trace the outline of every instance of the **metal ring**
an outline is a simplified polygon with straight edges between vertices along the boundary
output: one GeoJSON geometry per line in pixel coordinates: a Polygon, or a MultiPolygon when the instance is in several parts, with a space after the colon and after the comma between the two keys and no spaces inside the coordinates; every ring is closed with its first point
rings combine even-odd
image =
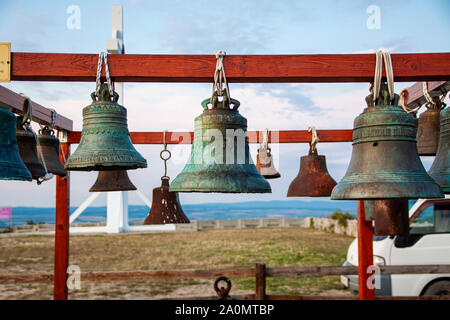
{"type": "Polygon", "coordinates": [[[228,296],[232,286],[230,279],[224,276],[221,276],[216,279],[214,283],[214,289],[221,300],[228,296]],[[217,284],[221,281],[225,281],[227,285],[227,287],[223,287],[219,288],[217,284]]]}
{"type": "Polygon", "coordinates": [[[165,161],[169,160],[171,157],[171,152],[169,150],[165,149],[161,151],[160,154],[160,158],[165,161]],[[168,157],[166,158],[163,157],[163,153],[166,152],[168,153],[168,157]]]}

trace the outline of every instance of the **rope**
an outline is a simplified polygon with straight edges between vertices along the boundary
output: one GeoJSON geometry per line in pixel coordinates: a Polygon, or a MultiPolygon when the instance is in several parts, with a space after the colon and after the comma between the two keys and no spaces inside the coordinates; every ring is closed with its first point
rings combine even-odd
{"type": "Polygon", "coordinates": [[[263,134],[263,139],[261,144],[261,148],[266,150],[269,149],[268,145],[269,137],[269,129],[265,128],[267,129],[264,129],[263,134]]]}
{"type": "Polygon", "coordinates": [[[108,86],[109,93],[112,97],[114,93],[114,91],[110,75],[107,57],[109,53],[101,52],[99,55],[98,61],[98,65],[96,79],[96,90],[95,92],[98,97],[100,93],[101,83],[101,74],[102,70],[103,60],[104,58],[105,64],[105,68],[106,78],[108,86]]]}
{"type": "Polygon", "coordinates": [[[310,144],[310,153],[316,153],[317,151],[316,146],[319,141],[319,138],[317,134],[316,130],[314,126],[309,126],[308,128],[308,132],[312,132],[312,138],[310,144]]]}
{"type": "Polygon", "coordinates": [[[423,81],[422,84],[423,94],[427,102],[432,105],[435,106],[436,104],[433,100],[431,96],[429,95],[428,90],[427,82],[423,81]]]}
{"type": "Polygon", "coordinates": [[[214,76],[214,82],[212,90],[211,103],[212,103],[214,97],[215,91],[217,91],[219,96],[223,96],[223,84],[225,84],[225,86],[227,93],[227,99],[230,104],[231,102],[231,97],[223,63],[223,59],[226,55],[225,51],[220,50],[214,52],[215,55],[217,60],[216,62],[216,66],[214,76]]]}
{"type": "Polygon", "coordinates": [[[394,76],[391,56],[390,53],[386,51],[378,50],[376,53],[376,61],[374,78],[373,93],[373,100],[375,101],[379,96],[381,84],[382,77],[382,73],[383,61],[384,60],[386,76],[390,98],[392,101],[395,97],[394,84],[394,76]]]}
{"type": "Polygon", "coordinates": [[[164,148],[160,153],[160,157],[164,162],[164,176],[161,177],[161,179],[168,179],[169,181],[170,177],[168,176],[167,175],[167,162],[171,157],[171,152],[167,149],[166,134],[167,130],[164,130],[163,135],[163,142],[164,148]],[[169,155],[167,157],[163,157],[163,153],[165,152],[169,155]]]}
{"type": "Polygon", "coordinates": [[[400,96],[398,104],[401,106],[404,111],[410,114],[415,114],[421,107],[421,105],[414,109],[407,107],[405,102],[407,99],[408,90],[406,89],[405,89],[400,92],[400,96]]]}

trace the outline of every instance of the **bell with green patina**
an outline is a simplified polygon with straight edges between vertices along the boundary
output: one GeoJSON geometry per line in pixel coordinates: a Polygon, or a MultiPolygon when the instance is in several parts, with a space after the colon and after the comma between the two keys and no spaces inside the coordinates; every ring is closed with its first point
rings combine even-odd
{"type": "Polygon", "coordinates": [[[433,163],[428,173],[441,187],[445,194],[450,194],[450,159],[449,155],[450,137],[450,119],[449,117],[450,113],[449,108],[444,108],[440,113],[440,133],[438,149],[433,163]]]}
{"type": "Polygon", "coordinates": [[[91,94],[93,102],[88,106],[83,109],[83,125],[80,143],[75,152],[68,158],[64,168],[68,170],[89,171],[93,170],[97,171],[110,170],[128,170],[147,167],[147,162],[136,150],[131,141],[127,125],[127,110],[122,106],[117,103],[118,98],[118,94],[115,92],[111,95],[106,84],[102,84],[98,97],[95,92],[91,94]]]}
{"type": "Polygon", "coordinates": [[[253,193],[271,193],[270,184],[257,170],[250,155],[247,134],[247,121],[237,110],[240,104],[237,100],[228,98],[226,90],[224,90],[223,100],[219,102],[219,97],[215,94],[212,99],[205,99],[202,103],[203,113],[195,119],[194,139],[192,145],[191,154],[188,162],[181,173],[174,179],[170,186],[170,191],[182,192],[253,193]]]}
{"type": "Polygon", "coordinates": [[[25,165],[20,156],[16,136],[17,117],[8,109],[0,106],[0,180],[13,180],[32,181],[32,177],[30,172],[25,165]]]}
{"type": "Polygon", "coordinates": [[[381,86],[380,96],[375,105],[372,94],[366,98],[367,108],[354,120],[353,141],[353,148],[350,163],[345,175],[332,192],[331,199],[336,200],[352,199],[356,200],[371,199],[405,199],[428,198],[440,198],[444,196],[438,184],[427,174],[419,157],[416,145],[416,120],[398,105],[399,96],[395,95],[393,101],[390,100],[387,86],[384,82],[381,86]]]}

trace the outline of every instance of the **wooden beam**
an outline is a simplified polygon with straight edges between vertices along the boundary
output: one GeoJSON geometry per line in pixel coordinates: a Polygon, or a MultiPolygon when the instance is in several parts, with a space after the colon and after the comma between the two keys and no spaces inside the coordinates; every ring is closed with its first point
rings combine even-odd
{"type": "MultiPolygon", "coordinates": [[[[54,286],[54,300],[67,300],[68,296],[67,281],[67,270],[69,262],[69,231],[70,197],[70,174],[69,172],[64,180],[58,176],[56,178],[56,199],[55,222],[55,238],[54,271],[54,276],[53,280],[54,286]]],[[[70,145],[67,143],[61,143],[65,156],[66,160],[70,154],[70,145]]],[[[62,157],[61,155],[61,161],[63,161],[62,157]]]]}
{"type": "MultiPolygon", "coordinates": [[[[225,57],[224,64],[229,82],[255,83],[290,82],[373,82],[375,66],[375,54],[309,54],[307,55],[229,55],[225,57]]],[[[123,82],[212,82],[217,58],[212,54],[204,55],[154,55],[132,54],[110,54],[108,58],[110,73],[114,81],[123,82]]],[[[29,53],[12,52],[12,61],[11,80],[32,81],[95,81],[98,58],[98,54],[29,53]]],[[[392,54],[392,60],[395,78],[396,82],[450,80],[450,53],[411,53],[409,54],[392,54]]]]}
{"type": "MultiPolygon", "coordinates": [[[[425,104],[426,100],[423,94],[423,82],[418,82],[406,89],[408,91],[407,98],[404,103],[410,108],[416,108],[417,106],[425,104]]],[[[431,81],[427,83],[428,89],[428,93],[432,96],[440,96],[444,93],[450,92],[450,81],[431,81]]]]}
{"type": "Polygon", "coordinates": [[[374,300],[375,295],[375,291],[373,287],[369,287],[368,282],[369,276],[372,276],[368,272],[368,267],[373,265],[373,235],[372,220],[366,221],[365,216],[364,200],[357,200],[357,220],[358,258],[358,272],[359,300],[374,300]]]}
{"type": "MultiPolygon", "coordinates": [[[[270,131],[269,138],[269,143],[307,143],[311,141],[311,133],[306,130],[287,130],[283,131],[270,131]]],[[[352,130],[344,129],[336,129],[334,130],[317,130],[320,142],[352,142],[352,130]]],[[[163,144],[163,132],[130,132],[130,138],[134,144],[163,144]]],[[[166,142],[169,144],[191,144],[193,140],[193,132],[166,132],[166,142]]],[[[249,143],[261,143],[263,131],[247,131],[249,143]]],[[[68,142],[74,144],[79,143],[81,138],[81,132],[79,131],[68,132],[68,142]]]]}
{"type": "MultiPolygon", "coordinates": [[[[24,103],[26,99],[21,95],[16,93],[0,85],[0,105],[11,109],[11,111],[15,113],[22,114],[26,111],[24,103]]],[[[44,107],[36,102],[32,101],[33,109],[33,115],[32,119],[36,122],[42,124],[50,125],[52,121],[52,114],[51,110],[44,107]]],[[[64,130],[71,131],[73,128],[73,124],[72,120],[68,119],[57,113],[56,116],[56,123],[55,128],[59,130],[63,129],[64,130]]]]}

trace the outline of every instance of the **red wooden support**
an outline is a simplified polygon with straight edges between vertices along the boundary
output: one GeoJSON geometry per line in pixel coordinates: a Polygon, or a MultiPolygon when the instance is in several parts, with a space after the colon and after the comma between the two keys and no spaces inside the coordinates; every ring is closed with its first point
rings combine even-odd
{"type": "MultiPolygon", "coordinates": [[[[55,230],[55,244],[54,267],[54,300],[67,300],[68,296],[67,283],[67,269],[69,261],[69,219],[70,197],[70,178],[69,171],[67,176],[64,180],[57,175],[56,182],[56,207],[55,230]]],[[[70,144],[66,143],[61,143],[66,160],[70,154],[70,144]]]]}
{"type": "Polygon", "coordinates": [[[370,289],[367,284],[368,278],[372,275],[367,273],[367,268],[373,264],[373,237],[372,220],[366,221],[365,217],[364,200],[358,200],[357,203],[358,235],[358,268],[359,290],[359,300],[374,300],[375,296],[374,289],[370,289]]]}
{"type": "MultiPolygon", "coordinates": [[[[374,54],[309,54],[305,55],[227,55],[224,62],[228,82],[265,83],[282,82],[303,82],[307,83],[320,82],[373,82],[376,58],[374,54]]],[[[111,54],[108,58],[110,73],[113,80],[119,82],[212,82],[217,59],[213,54],[203,55],[161,55],[127,54],[111,54]]],[[[98,54],[29,53],[17,52],[12,52],[11,75],[11,80],[52,81],[87,81],[94,82],[96,77],[98,54]]],[[[392,54],[392,62],[395,75],[395,81],[405,82],[416,81],[447,81],[450,77],[450,53],[422,53],[392,54]]]]}

